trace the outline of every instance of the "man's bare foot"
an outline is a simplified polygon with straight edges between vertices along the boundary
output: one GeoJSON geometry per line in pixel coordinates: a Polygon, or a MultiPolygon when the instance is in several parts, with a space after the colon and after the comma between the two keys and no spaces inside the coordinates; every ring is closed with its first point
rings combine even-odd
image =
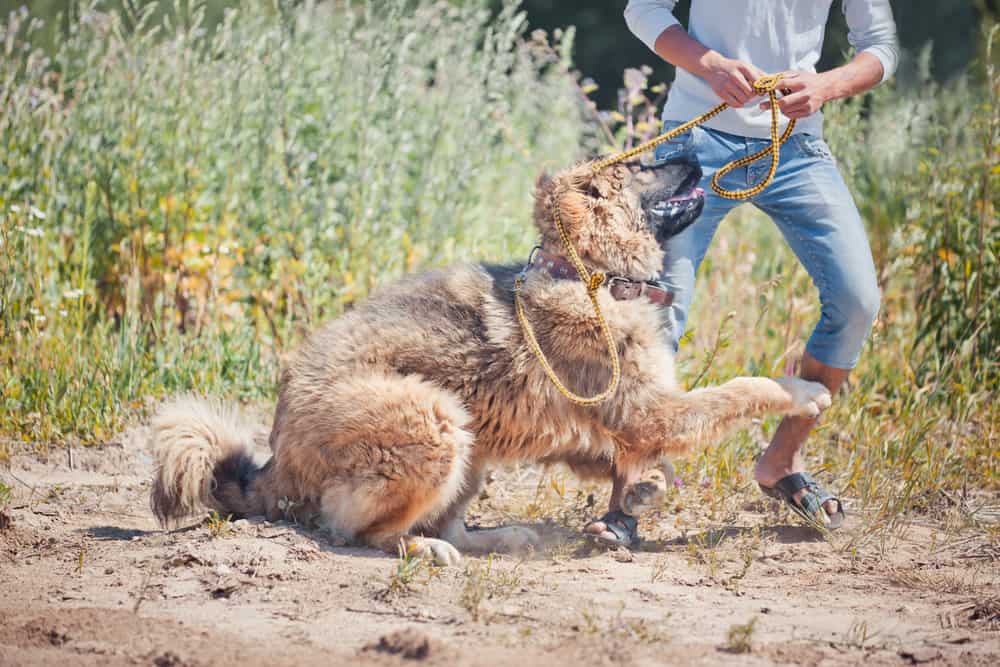
{"type": "MultiPolygon", "coordinates": [[[[773,439],[772,444],[761,456],[756,465],[754,478],[761,486],[772,490],[779,481],[793,474],[805,472],[805,466],[801,453],[801,446],[791,451],[789,447],[782,446],[782,442],[804,442],[817,420],[813,418],[799,417],[785,417],[773,439]]],[[[828,526],[833,516],[840,510],[839,503],[833,499],[823,504],[825,514],[822,518],[828,526]]],[[[800,504],[809,492],[807,488],[803,488],[792,494],[793,499],[800,504]]]]}

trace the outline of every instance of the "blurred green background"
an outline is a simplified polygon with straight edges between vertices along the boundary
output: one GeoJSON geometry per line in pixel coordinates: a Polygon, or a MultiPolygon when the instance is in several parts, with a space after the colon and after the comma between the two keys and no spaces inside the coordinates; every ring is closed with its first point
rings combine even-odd
{"type": "MultiPolygon", "coordinates": [[[[550,30],[572,25],[578,28],[573,61],[583,76],[592,78],[600,88],[592,96],[602,108],[614,107],[623,69],[646,64],[654,67],[653,81],[670,81],[673,77],[673,68],[657,60],[653,54],[627,30],[622,15],[627,0],[580,0],[573,2],[550,0],[526,0],[523,4],[532,27],[550,30]]],[[[947,81],[961,74],[978,54],[982,24],[995,22],[1000,16],[1000,0],[892,0],[903,48],[911,57],[904,58],[899,77],[905,81],[916,80],[915,55],[929,45],[931,49],[931,72],[938,81],[947,81]]],[[[57,14],[70,12],[81,3],[77,0],[0,0],[0,9],[4,14],[20,6],[28,6],[32,15],[50,19],[43,38],[52,44],[58,37],[57,14]]],[[[831,11],[821,70],[841,62],[849,47],[842,9],[843,0],[835,0],[831,11]]],[[[208,0],[206,23],[214,26],[223,16],[226,8],[242,5],[241,0],[208,0]]],[[[102,6],[143,5],[154,0],[108,0],[102,6]]],[[[686,23],[691,0],[680,0],[676,11],[679,18],[686,23]]],[[[498,10],[503,0],[493,0],[498,10]]]]}

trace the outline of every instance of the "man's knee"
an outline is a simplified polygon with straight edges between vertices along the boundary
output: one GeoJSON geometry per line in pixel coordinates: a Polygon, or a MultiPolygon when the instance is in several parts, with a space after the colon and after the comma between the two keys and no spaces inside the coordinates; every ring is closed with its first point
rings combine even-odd
{"type": "Polygon", "coordinates": [[[875,280],[861,284],[853,285],[843,290],[834,297],[832,305],[835,313],[845,329],[858,332],[863,337],[867,336],[878,315],[881,303],[881,292],[875,280]]]}

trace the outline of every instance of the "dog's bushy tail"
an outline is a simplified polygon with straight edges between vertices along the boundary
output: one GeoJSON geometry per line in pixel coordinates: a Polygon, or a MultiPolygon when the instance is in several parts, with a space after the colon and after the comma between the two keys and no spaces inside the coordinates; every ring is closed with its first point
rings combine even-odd
{"type": "Polygon", "coordinates": [[[155,458],[156,470],[151,496],[152,510],[162,525],[168,526],[180,519],[204,509],[213,509],[224,514],[243,516],[264,513],[264,499],[255,491],[253,482],[262,471],[251,458],[255,431],[236,407],[192,396],[183,396],[166,403],[152,419],[151,448],[155,458]]]}

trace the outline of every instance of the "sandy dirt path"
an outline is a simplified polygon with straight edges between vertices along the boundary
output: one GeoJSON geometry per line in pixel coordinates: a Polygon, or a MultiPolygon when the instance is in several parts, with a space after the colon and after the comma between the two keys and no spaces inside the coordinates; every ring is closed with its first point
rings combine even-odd
{"type": "Polygon", "coordinates": [[[11,525],[0,530],[0,665],[277,665],[340,664],[520,665],[796,664],[800,665],[897,664],[1000,665],[1000,634],[991,605],[1000,596],[1000,569],[991,557],[970,558],[959,535],[951,545],[929,548],[930,530],[912,526],[886,549],[847,550],[852,525],[832,544],[793,524],[770,504],[752,499],[719,521],[721,531],[678,529],[693,502],[678,490],[659,513],[642,522],[647,541],[638,553],[604,551],[576,538],[576,530],[603,500],[601,486],[579,486],[570,475],[529,468],[497,473],[470,515],[479,526],[514,520],[537,525],[550,547],[530,558],[469,558],[459,567],[441,571],[414,563],[410,572],[399,560],[371,550],[332,544],[322,534],[285,523],[196,521],[174,532],[160,531],[147,508],[151,461],[139,431],[103,448],[16,455],[0,476],[15,492],[6,513],[11,525]]]}

